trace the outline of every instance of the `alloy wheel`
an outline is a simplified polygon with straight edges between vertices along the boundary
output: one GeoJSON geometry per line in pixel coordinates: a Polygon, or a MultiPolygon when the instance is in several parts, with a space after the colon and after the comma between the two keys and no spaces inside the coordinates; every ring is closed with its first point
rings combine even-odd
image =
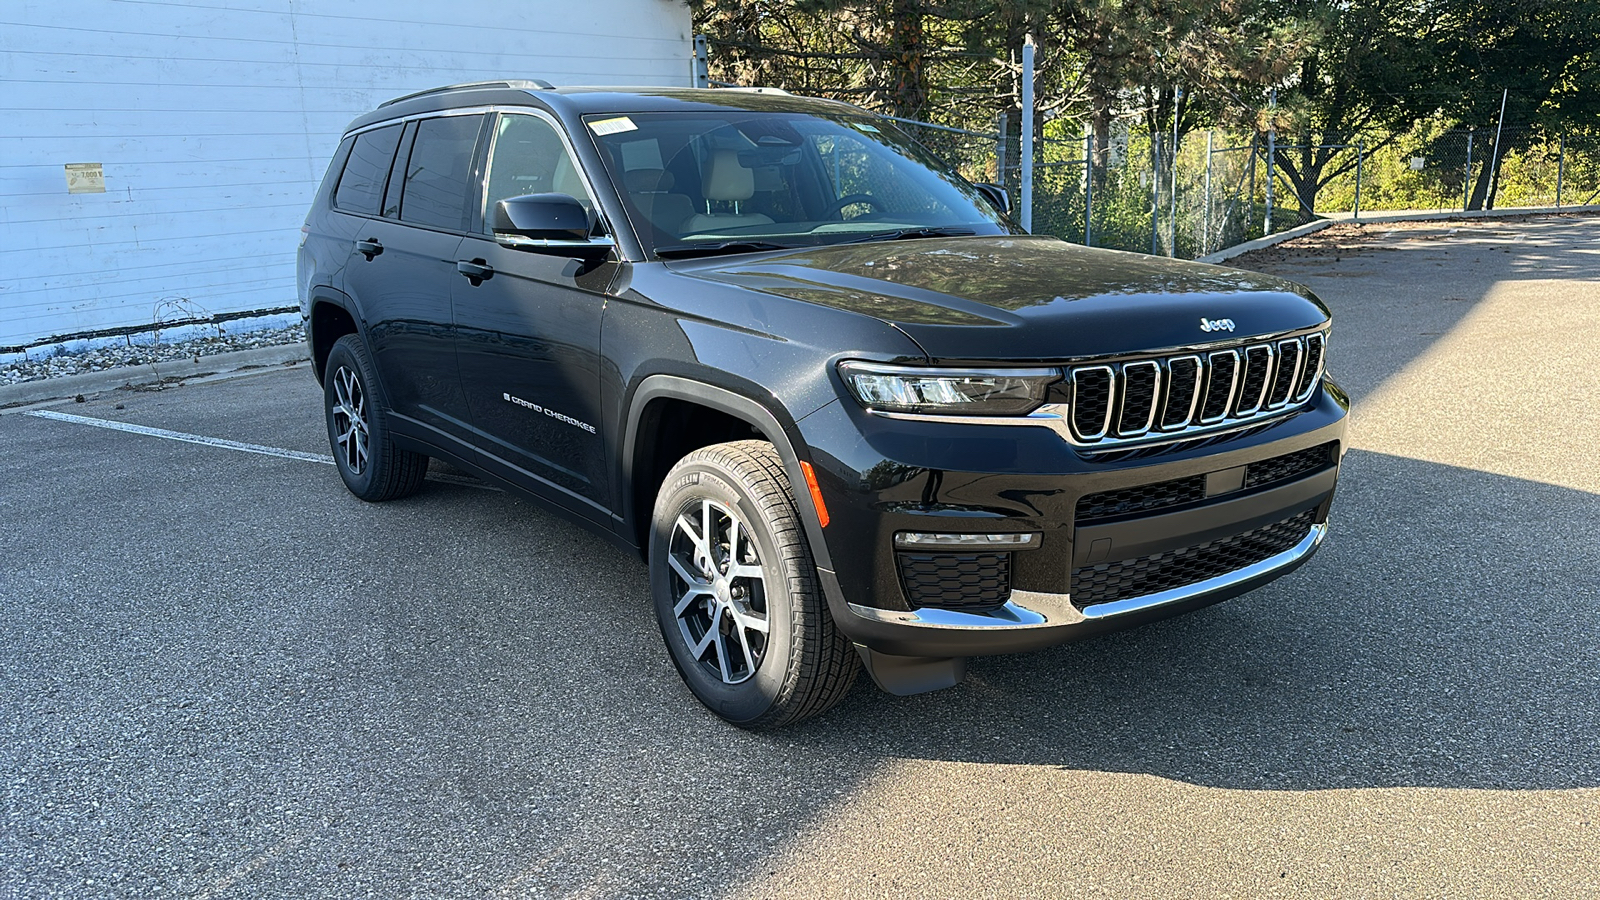
{"type": "Polygon", "coordinates": [[[760,665],[767,646],[769,631],[767,598],[762,564],[748,526],[726,505],[702,497],[698,510],[687,508],[674,522],[667,558],[673,574],[674,615],[681,634],[693,658],[725,684],[739,684],[751,678],[760,665]]]}
{"type": "Polygon", "coordinates": [[[360,475],[365,472],[368,459],[369,425],[367,418],[365,394],[358,373],[345,366],[340,366],[334,373],[335,402],[332,411],[334,429],[337,434],[336,439],[344,464],[353,475],[360,475]]]}

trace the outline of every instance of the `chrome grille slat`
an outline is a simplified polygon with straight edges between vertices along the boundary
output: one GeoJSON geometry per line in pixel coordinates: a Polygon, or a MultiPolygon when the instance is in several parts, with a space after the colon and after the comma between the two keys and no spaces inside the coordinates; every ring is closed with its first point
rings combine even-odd
{"type": "Polygon", "coordinates": [[[1119,437],[1137,437],[1148,433],[1153,425],[1162,390],[1161,366],[1155,360],[1125,363],[1118,373],[1121,399],[1118,432],[1119,437]]]}
{"type": "Polygon", "coordinates": [[[1069,421],[1070,442],[1097,449],[1156,442],[1227,430],[1285,414],[1311,399],[1323,373],[1325,338],[1322,332],[1288,338],[1250,342],[1202,354],[1186,353],[1067,368],[1071,405],[1058,413],[1069,421]]]}
{"type": "Polygon", "coordinates": [[[1181,356],[1166,360],[1168,390],[1159,420],[1159,427],[1164,431],[1178,430],[1189,426],[1194,420],[1199,411],[1199,405],[1202,394],[1204,367],[1199,356],[1181,356]],[[1186,402],[1179,391],[1179,384],[1193,380],[1186,402]]]}

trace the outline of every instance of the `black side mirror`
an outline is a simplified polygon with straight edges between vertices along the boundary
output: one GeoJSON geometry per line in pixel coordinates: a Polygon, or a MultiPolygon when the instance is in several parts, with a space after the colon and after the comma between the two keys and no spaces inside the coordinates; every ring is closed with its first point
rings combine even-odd
{"type": "Polygon", "coordinates": [[[590,238],[593,222],[587,210],[573,197],[558,192],[517,196],[498,201],[495,205],[491,219],[491,227],[497,242],[507,247],[588,260],[602,258],[610,252],[615,242],[608,236],[590,238]]]}
{"type": "Polygon", "coordinates": [[[1007,191],[999,185],[988,183],[977,183],[973,185],[997,210],[1004,214],[1008,214],[1012,211],[1010,197],[1007,191]]]}

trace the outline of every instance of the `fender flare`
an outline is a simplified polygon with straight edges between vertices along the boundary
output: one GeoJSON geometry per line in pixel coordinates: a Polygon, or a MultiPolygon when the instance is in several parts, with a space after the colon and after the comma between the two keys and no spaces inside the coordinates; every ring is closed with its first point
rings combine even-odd
{"type": "Polygon", "coordinates": [[[315,358],[315,336],[312,331],[315,307],[320,303],[328,303],[340,308],[350,316],[356,327],[357,334],[365,340],[366,324],[365,318],[359,306],[351,296],[337,289],[327,285],[319,285],[310,289],[303,315],[307,344],[313,355],[312,362],[313,373],[320,383],[323,374],[315,358]]]}
{"type": "MultiPolygon", "coordinates": [[[[818,513],[809,491],[800,465],[801,459],[787,431],[772,411],[754,399],[702,382],[678,376],[657,374],[645,378],[634,392],[629,409],[622,456],[623,483],[632,486],[639,425],[645,408],[655,399],[668,398],[690,401],[735,417],[751,425],[778,450],[791,484],[796,504],[817,566],[831,570],[832,564],[818,513]]],[[[633,508],[633,490],[623,492],[624,522],[635,523],[640,511],[633,508]]]]}

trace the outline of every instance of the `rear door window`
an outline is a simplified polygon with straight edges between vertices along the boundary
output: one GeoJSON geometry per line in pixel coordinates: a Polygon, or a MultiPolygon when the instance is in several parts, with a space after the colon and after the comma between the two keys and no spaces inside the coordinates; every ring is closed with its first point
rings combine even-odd
{"type": "Polygon", "coordinates": [[[483,118],[482,114],[428,119],[418,123],[415,138],[406,168],[400,210],[400,220],[413,224],[456,231],[466,230],[469,188],[478,134],[483,118]]]}
{"type": "Polygon", "coordinates": [[[343,211],[367,215],[377,214],[401,132],[399,124],[362,133],[357,136],[334,195],[334,206],[343,211]]]}

